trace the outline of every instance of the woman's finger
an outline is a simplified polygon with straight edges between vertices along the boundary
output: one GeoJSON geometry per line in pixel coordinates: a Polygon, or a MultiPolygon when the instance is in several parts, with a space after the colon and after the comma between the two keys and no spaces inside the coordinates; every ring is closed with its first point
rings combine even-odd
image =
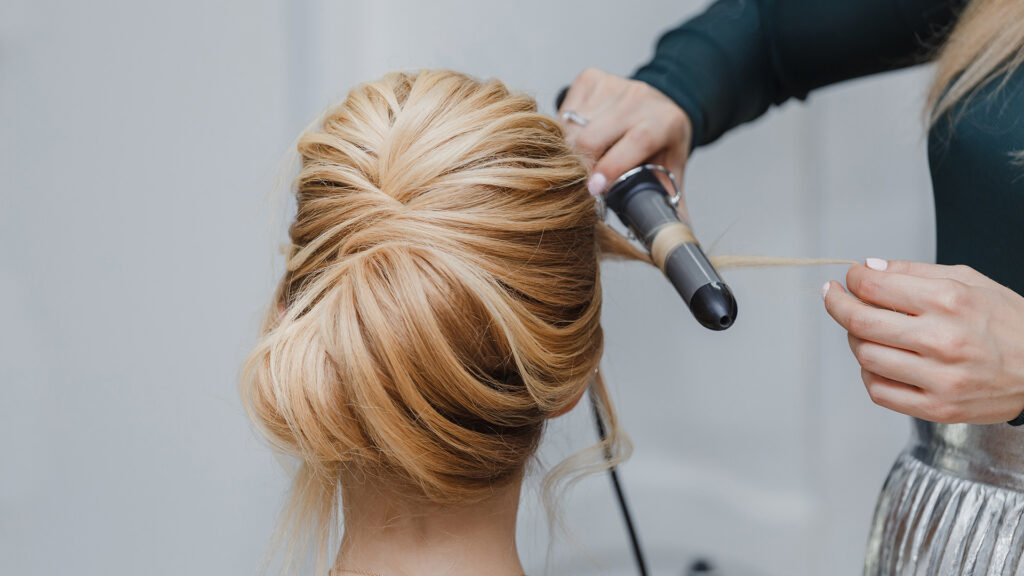
{"type": "Polygon", "coordinates": [[[848,337],[850,347],[862,368],[874,374],[888,378],[897,382],[910,385],[926,390],[934,387],[939,382],[941,373],[930,360],[913,352],[888,346],[859,338],[851,334],[848,337]]]}
{"type": "Polygon", "coordinates": [[[664,149],[667,142],[667,134],[664,129],[647,124],[641,124],[630,127],[603,155],[595,166],[594,172],[604,175],[611,183],[628,170],[642,164],[658,152],[664,149]]]}
{"type": "Polygon", "coordinates": [[[886,271],[882,272],[870,269],[861,265],[856,265],[850,268],[847,278],[847,284],[852,292],[865,301],[880,306],[915,315],[919,315],[929,312],[951,313],[958,314],[970,309],[972,305],[970,295],[978,286],[947,277],[923,277],[886,271]]]}
{"type": "Polygon", "coordinates": [[[972,285],[990,285],[993,281],[969,266],[961,265],[944,265],[898,260],[888,261],[872,258],[870,260],[874,267],[888,273],[894,272],[924,278],[948,278],[972,285]]]}
{"type": "MultiPolygon", "coordinates": [[[[586,126],[579,130],[572,142],[577,148],[597,159],[601,158],[614,145],[624,137],[631,127],[630,123],[613,109],[596,114],[592,117],[588,118],[589,122],[586,126]]],[[[609,181],[614,179],[609,177],[609,181]]]]}
{"type": "Polygon", "coordinates": [[[919,315],[930,309],[935,301],[940,298],[948,287],[945,282],[935,278],[927,278],[894,272],[873,270],[862,264],[855,264],[849,269],[846,279],[846,285],[853,294],[862,300],[877,306],[908,314],[919,315]]]}
{"type": "Polygon", "coordinates": [[[861,373],[864,384],[870,398],[875,404],[900,413],[920,418],[926,415],[929,401],[925,392],[920,389],[879,375],[862,368],[861,373]]]}
{"type": "Polygon", "coordinates": [[[558,121],[562,124],[566,139],[569,143],[575,145],[584,128],[601,114],[616,98],[615,90],[609,91],[606,87],[602,89],[602,78],[608,74],[596,68],[588,68],[581,73],[570,87],[562,104],[557,112],[558,121]],[[587,124],[583,125],[574,121],[570,121],[566,116],[567,112],[572,112],[585,120],[587,124]]]}
{"type": "MultiPolygon", "coordinates": [[[[680,151],[680,147],[674,147],[655,154],[649,161],[655,164],[663,166],[670,170],[673,174],[679,187],[680,198],[677,207],[683,218],[687,221],[689,221],[685,198],[682,187],[684,183],[683,177],[684,175],[686,155],[680,151]]],[[[667,191],[672,195],[676,192],[670,179],[665,175],[659,172],[657,176],[667,191]]]]}
{"type": "Polygon", "coordinates": [[[671,145],[665,153],[666,157],[665,166],[675,175],[681,189],[684,181],[684,177],[686,162],[688,158],[689,152],[683,145],[682,142],[676,142],[671,145]]]}
{"type": "Polygon", "coordinates": [[[876,342],[893,347],[922,353],[925,347],[921,338],[921,332],[918,319],[891,310],[875,308],[864,303],[845,291],[838,283],[830,282],[828,291],[825,296],[825,305],[828,312],[847,332],[862,339],[876,342]]]}
{"type": "Polygon", "coordinates": [[[876,404],[912,417],[933,422],[942,423],[972,422],[977,423],[993,423],[1005,421],[1005,416],[985,414],[966,406],[964,402],[944,400],[934,393],[893,380],[862,369],[862,378],[870,396],[876,404]]]}
{"type": "Polygon", "coordinates": [[[569,110],[579,112],[581,107],[593,91],[601,76],[604,72],[596,68],[587,68],[580,73],[570,86],[558,112],[560,119],[563,112],[569,110]]]}

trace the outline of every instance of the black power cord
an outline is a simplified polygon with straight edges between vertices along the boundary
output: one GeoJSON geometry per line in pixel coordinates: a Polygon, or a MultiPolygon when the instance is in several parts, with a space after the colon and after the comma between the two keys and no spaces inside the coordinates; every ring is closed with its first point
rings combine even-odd
{"type": "MultiPolygon", "coordinates": [[[[627,504],[617,473],[616,466],[611,466],[609,472],[630,539],[634,556],[640,576],[648,576],[646,561],[635,529],[630,510],[627,504]]],[[[596,394],[591,390],[589,394],[590,400],[598,434],[602,443],[606,440],[607,434],[596,394]]],[[[611,462],[612,454],[610,448],[605,447],[604,454],[605,460],[611,462]]]]}

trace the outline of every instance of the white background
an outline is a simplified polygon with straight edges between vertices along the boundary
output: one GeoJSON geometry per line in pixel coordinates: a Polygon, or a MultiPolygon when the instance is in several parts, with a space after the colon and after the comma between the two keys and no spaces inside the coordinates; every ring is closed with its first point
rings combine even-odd
{"type": "MultiPolygon", "coordinates": [[[[451,0],[368,2],[266,1],[90,2],[7,0],[0,6],[0,447],[0,575],[256,574],[288,479],[245,418],[235,387],[239,364],[255,339],[259,319],[280,268],[274,254],[285,213],[270,193],[280,160],[302,126],[354,84],[397,68],[446,67],[497,78],[535,95],[547,111],[557,90],[589,64],[626,75],[649,57],[658,34],[700,9],[702,0],[472,2],[451,0]]],[[[726,272],[740,305],[739,322],[724,334],[698,327],[665,280],[640,265],[614,264],[605,269],[608,379],[636,453],[621,471],[655,575],[679,575],[697,555],[711,557],[727,576],[858,574],[875,496],[908,431],[906,419],[871,405],[843,333],[827,320],[817,292],[826,278],[841,279],[844,267],[726,272]]],[[[933,259],[933,217],[920,111],[929,71],[921,69],[845,84],[784,107],[695,154],[684,185],[696,231],[713,253],[852,258],[933,259]]],[[[623,528],[605,475],[585,479],[561,505],[572,537],[549,542],[541,508],[532,489],[524,496],[519,543],[530,574],[634,574],[623,528]]],[[[552,425],[540,459],[548,464],[594,441],[588,410],[580,409],[552,425]]]]}

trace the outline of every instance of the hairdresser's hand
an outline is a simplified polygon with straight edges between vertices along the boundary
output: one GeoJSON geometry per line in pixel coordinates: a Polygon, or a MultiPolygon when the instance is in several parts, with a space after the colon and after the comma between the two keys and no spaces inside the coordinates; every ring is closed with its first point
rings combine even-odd
{"type": "Polygon", "coordinates": [[[881,406],[922,419],[944,423],[998,423],[1016,418],[1024,408],[1024,297],[968,267],[869,259],[866,265],[853,265],[847,275],[848,294],[837,281],[823,287],[827,312],[848,332],[851,349],[862,367],[862,377],[872,400],[881,406]]]}
{"type": "Polygon", "coordinates": [[[572,84],[559,111],[559,117],[566,129],[568,140],[596,160],[588,187],[593,195],[602,192],[624,172],[646,162],[661,164],[673,172],[680,183],[690,148],[691,134],[691,123],[684,111],[664,94],[644,82],[627,79],[593,68],[588,68],[581,73],[572,84]],[[564,111],[573,111],[590,121],[585,127],[566,121],[561,117],[564,111]]]}

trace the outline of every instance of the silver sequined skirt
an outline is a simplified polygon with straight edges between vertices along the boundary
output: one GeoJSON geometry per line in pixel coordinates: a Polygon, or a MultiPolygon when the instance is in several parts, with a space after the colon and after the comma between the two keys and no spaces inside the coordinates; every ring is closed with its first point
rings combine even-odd
{"type": "Polygon", "coordinates": [[[894,465],[880,495],[870,535],[864,571],[865,576],[957,576],[1024,576],[1024,429],[1001,424],[983,426],[962,424],[944,425],[915,420],[913,441],[894,465]]]}

